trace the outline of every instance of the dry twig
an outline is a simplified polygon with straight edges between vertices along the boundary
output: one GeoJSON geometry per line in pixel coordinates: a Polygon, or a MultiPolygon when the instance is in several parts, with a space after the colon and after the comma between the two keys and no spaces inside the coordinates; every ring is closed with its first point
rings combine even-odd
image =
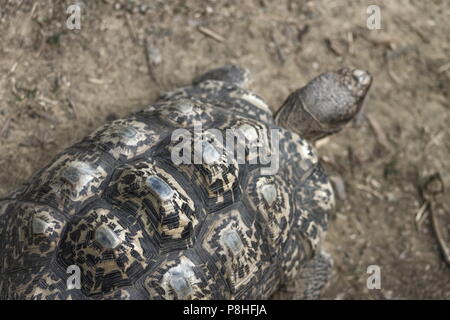
{"type": "Polygon", "coordinates": [[[156,84],[160,85],[160,83],[157,78],[154,71],[154,64],[156,64],[152,62],[151,54],[151,50],[149,42],[146,38],[144,41],[145,61],[146,59],[147,69],[150,77],[156,84]]]}
{"type": "MultiPolygon", "coordinates": [[[[428,178],[422,186],[420,186],[420,191],[422,199],[424,203],[423,205],[429,210],[429,214],[431,218],[431,224],[441,252],[443,257],[446,264],[450,267],[450,248],[448,247],[437,216],[437,204],[436,197],[444,192],[444,184],[440,174],[436,173],[428,178]]],[[[442,210],[444,208],[439,208],[442,210]]]]}
{"type": "Polygon", "coordinates": [[[375,135],[375,137],[378,143],[384,147],[387,151],[392,151],[392,146],[390,142],[389,142],[385,133],[383,129],[377,120],[370,115],[366,115],[366,118],[371,128],[375,135]]]}
{"type": "Polygon", "coordinates": [[[225,38],[206,27],[200,26],[198,27],[198,31],[208,37],[209,37],[218,42],[221,43],[225,42],[225,38]]]}

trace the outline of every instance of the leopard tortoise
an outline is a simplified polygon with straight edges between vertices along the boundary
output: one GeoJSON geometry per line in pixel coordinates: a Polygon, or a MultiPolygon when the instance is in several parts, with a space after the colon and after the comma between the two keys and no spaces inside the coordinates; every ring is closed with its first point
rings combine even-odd
{"type": "Polygon", "coordinates": [[[331,261],[321,245],[327,228],[327,217],[334,208],[334,196],[326,175],[310,142],[338,131],[358,113],[372,81],[369,72],[348,68],[322,74],[300,89],[292,92],[274,116],[263,99],[246,89],[249,71],[233,65],[227,65],[196,77],[191,85],[162,95],[156,103],[126,118],[110,122],[83,140],[59,154],[50,164],[35,174],[25,186],[0,201],[0,299],[263,299],[271,297],[277,289],[288,291],[295,286],[300,298],[317,298],[329,275],[331,261]],[[242,158],[230,156],[228,145],[231,139],[242,158]],[[219,136],[234,133],[226,146],[219,136]],[[274,170],[268,170],[272,160],[279,162],[274,170]],[[72,276],[78,273],[79,283],[72,276]]]}

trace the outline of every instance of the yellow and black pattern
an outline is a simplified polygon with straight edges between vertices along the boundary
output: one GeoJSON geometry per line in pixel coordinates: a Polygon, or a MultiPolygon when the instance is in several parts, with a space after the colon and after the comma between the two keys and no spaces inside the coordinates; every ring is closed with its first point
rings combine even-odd
{"type": "Polygon", "coordinates": [[[143,154],[160,141],[160,134],[162,127],[154,126],[150,127],[145,123],[133,117],[128,119],[120,119],[107,124],[102,127],[89,136],[84,141],[84,143],[90,143],[107,152],[116,160],[123,160],[125,161],[143,154]]]}
{"type": "Polygon", "coordinates": [[[61,239],[62,233],[68,219],[56,210],[48,206],[27,202],[11,202],[7,207],[7,213],[1,216],[0,232],[4,235],[0,244],[0,249],[2,253],[2,269],[8,270],[23,266],[39,265],[47,263],[56,250],[61,239]]]}
{"type": "Polygon", "coordinates": [[[62,212],[72,215],[78,212],[85,203],[99,195],[102,191],[102,187],[108,174],[112,169],[113,162],[104,152],[93,152],[88,149],[84,149],[77,147],[73,147],[58,156],[54,163],[39,173],[33,178],[31,183],[23,197],[30,201],[48,204],[62,212]]]}
{"type": "Polygon", "coordinates": [[[203,256],[207,257],[210,264],[214,265],[209,269],[216,269],[226,283],[231,297],[238,299],[251,297],[259,293],[253,292],[257,288],[261,289],[258,285],[263,279],[264,271],[270,267],[271,262],[269,250],[269,246],[257,221],[258,217],[241,205],[229,210],[225,213],[219,213],[217,217],[208,217],[211,221],[208,227],[204,232],[199,249],[203,256]]]}
{"type": "MultiPolygon", "coordinates": [[[[0,299],[266,299],[280,286],[293,279],[320,248],[326,229],[328,213],[333,209],[333,193],[314,151],[304,139],[275,125],[268,107],[260,97],[234,84],[215,80],[206,80],[194,86],[181,89],[163,96],[161,100],[126,119],[120,119],[107,124],[80,142],[63,152],[33,177],[27,186],[0,202],[0,299]],[[171,158],[173,149],[180,141],[171,139],[175,129],[186,129],[185,134],[191,138],[199,138],[202,152],[198,163],[174,163],[171,158]],[[227,158],[225,141],[218,141],[213,134],[193,132],[199,124],[204,129],[216,129],[225,138],[227,129],[239,132],[246,140],[244,163],[227,158]],[[279,170],[272,175],[262,175],[259,148],[279,152],[279,170]],[[67,286],[68,269],[71,265],[80,268],[81,290],[67,286]],[[279,133],[279,150],[272,150],[271,128],[279,133]]],[[[192,140],[187,140],[194,155],[195,146],[192,140]]]]}
{"type": "Polygon", "coordinates": [[[165,94],[160,97],[161,101],[168,100],[177,100],[177,99],[193,97],[201,101],[206,102],[244,116],[250,118],[265,122],[273,122],[272,115],[269,107],[262,98],[250,91],[231,83],[228,83],[215,80],[205,80],[197,85],[178,89],[174,91],[165,94]]]}
{"type": "Polygon", "coordinates": [[[98,294],[108,293],[115,289],[132,285],[134,279],[143,274],[149,262],[158,252],[146,249],[143,245],[145,238],[140,224],[133,221],[125,214],[106,204],[96,203],[92,208],[88,208],[83,214],[68,225],[58,253],[58,260],[63,266],[77,265],[81,268],[82,291],[90,296],[98,294]]]}
{"type": "Polygon", "coordinates": [[[168,169],[151,161],[142,160],[137,162],[117,168],[108,187],[105,192],[105,198],[119,207],[129,215],[138,220],[144,228],[144,232],[156,243],[158,252],[169,252],[176,249],[184,249],[193,245],[194,229],[205,216],[201,206],[197,207],[192,199],[182,187],[182,179],[178,174],[178,179],[170,174],[168,169]],[[160,184],[167,189],[161,190],[154,187],[155,182],[160,184]]]}
{"type": "Polygon", "coordinates": [[[261,176],[259,170],[255,169],[250,175],[246,191],[248,198],[246,198],[250,208],[257,213],[262,220],[260,222],[262,227],[266,232],[267,238],[272,249],[271,254],[275,257],[282,254],[282,247],[286,242],[295,220],[295,210],[291,199],[292,190],[280,176],[261,176]]]}
{"type": "MultiPolygon", "coordinates": [[[[189,138],[183,137],[181,144],[187,144],[191,154],[188,158],[189,162],[184,161],[176,165],[178,170],[184,173],[190,178],[190,183],[196,186],[199,193],[199,197],[204,200],[206,208],[210,212],[214,212],[230,205],[240,200],[241,190],[241,186],[239,183],[239,166],[236,159],[227,157],[227,153],[223,141],[218,141],[215,134],[204,132],[187,131],[189,138]]],[[[167,147],[167,154],[173,154],[175,146],[181,145],[179,141],[175,140],[167,147]]],[[[221,136],[226,134],[222,130],[216,129],[221,136]]]]}

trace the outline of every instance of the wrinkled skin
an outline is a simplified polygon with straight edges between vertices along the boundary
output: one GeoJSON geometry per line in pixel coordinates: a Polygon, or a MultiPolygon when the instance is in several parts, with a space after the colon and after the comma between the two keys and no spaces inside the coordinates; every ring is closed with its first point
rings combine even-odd
{"type": "Polygon", "coordinates": [[[295,132],[306,139],[310,141],[316,140],[339,131],[360,111],[367,93],[371,85],[372,78],[368,72],[356,69],[345,68],[334,72],[328,72],[321,75],[312,80],[304,87],[291,93],[276,116],[276,122],[285,128],[295,132]]]}

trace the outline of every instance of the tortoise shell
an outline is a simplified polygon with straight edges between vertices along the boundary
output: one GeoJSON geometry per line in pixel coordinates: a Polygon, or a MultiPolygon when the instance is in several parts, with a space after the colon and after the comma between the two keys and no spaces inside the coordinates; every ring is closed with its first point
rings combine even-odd
{"type": "Polygon", "coordinates": [[[124,119],[112,121],[60,154],[47,166],[34,175],[26,187],[0,201],[0,299],[255,299],[268,298],[281,286],[293,281],[300,273],[303,265],[314,257],[325,234],[328,214],[334,205],[333,193],[315,152],[308,142],[297,135],[275,125],[269,108],[262,98],[235,84],[213,80],[206,80],[164,95],[154,104],[124,119]],[[225,136],[230,130],[246,138],[241,161],[227,158],[225,142],[217,137],[217,132],[225,136]],[[192,155],[185,151],[182,159],[193,160],[195,147],[191,142],[198,136],[201,141],[200,161],[173,161],[174,151],[184,139],[183,152],[192,147],[192,155]],[[268,166],[262,159],[261,149],[277,153],[278,169],[270,174],[264,173],[268,166]],[[80,271],[80,288],[72,287],[68,280],[74,267],[80,271]]]}

